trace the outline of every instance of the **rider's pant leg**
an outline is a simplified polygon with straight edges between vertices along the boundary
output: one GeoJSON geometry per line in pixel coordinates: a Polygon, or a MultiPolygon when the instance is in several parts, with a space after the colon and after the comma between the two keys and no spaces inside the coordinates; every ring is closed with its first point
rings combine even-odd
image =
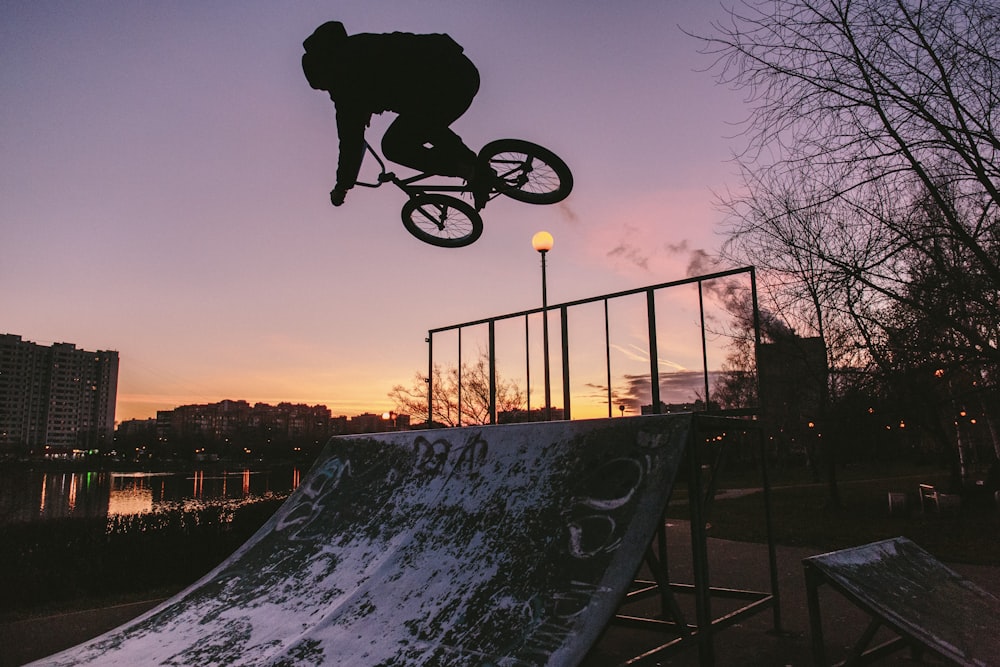
{"type": "Polygon", "coordinates": [[[476,155],[449,126],[468,109],[479,87],[479,75],[474,65],[466,57],[462,56],[437,79],[442,89],[428,97],[424,108],[401,114],[388,128],[382,139],[382,147],[385,157],[394,162],[422,171],[442,175],[468,177],[475,165],[476,155]]]}
{"type": "Polygon", "coordinates": [[[385,157],[392,161],[423,172],[449,176],[468,177],[475,163],[476,154],[464,144],[459,136],[446,126],[400,115],[390,126],[383,137],[382,148],[385,157]]]}

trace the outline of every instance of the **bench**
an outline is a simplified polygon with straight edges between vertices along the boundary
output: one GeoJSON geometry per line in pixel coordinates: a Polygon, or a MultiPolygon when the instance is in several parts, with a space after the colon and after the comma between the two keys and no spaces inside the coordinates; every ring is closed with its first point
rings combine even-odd
{"type": "Polygon", "coordinates": [[[840,593],[870,617],[870,622],[842,665],[866,664],[908,646],[918,657],[925,649],[957,665],[972,666],[1000,665],[1000,599],[959,575],[907,538],[898,537],[803,559],[807,593],[813,654],[817,665],[828,665],[823,636],[819,587],[823,584],[840,593]],[[884,626],[897,636],[882,644],[868,649],[877,631],[884,626]]]}
{"type": "Polygon", "coordinates": [[[954,494],[948,494],[940,492],[933,485],[925,484],[918,484],[918,493],[921,512],[926,513],[932,509],[937,513],[947,512],[957,510],[961,504],[961,496],[954,494]]]}

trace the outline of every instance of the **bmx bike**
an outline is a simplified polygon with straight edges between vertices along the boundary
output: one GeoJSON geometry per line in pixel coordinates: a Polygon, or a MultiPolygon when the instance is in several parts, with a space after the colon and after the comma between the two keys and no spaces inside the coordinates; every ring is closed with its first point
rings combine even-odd
{"type": "MultiPolygon", "coordinates": [[[[459,195],[473,196],[469,186],[450,183],[427,182],[435,175],[423,173],[401,179],[388,170],[381,156],[366,141],[366,150],[378,161],[380,172],[375,183],[357,182],[359,186],[374,188],[392,182],[409,197],[401,211],[403,226],[417,239],[435,246],[453,248],[470,245],[480,237],[483,231],[483,220],[477,209],[459,195]]],[[[524,203],[551,204],[561,201],[569,195],[573,186],[573,177],[565,162],[548,149],[530,142],[516,139],[500,139],[487,144],[478,154],[477,171],[488,168],[496,175],[486,202],[503,195],[524,203]]]]}

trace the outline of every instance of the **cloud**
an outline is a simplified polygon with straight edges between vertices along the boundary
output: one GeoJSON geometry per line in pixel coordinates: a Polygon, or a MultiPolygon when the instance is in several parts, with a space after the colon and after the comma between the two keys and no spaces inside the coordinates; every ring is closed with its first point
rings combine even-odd
{"type": "Polygon", "coordinates": [[[565,201],[559,203],[558,209],[564,220],[575,225],[579,219],[575,210],[565,201]]]}
{"type": "Polygon", "coordinates": [[[666,243],[665,247],[669,254],[682,254],[687,253],[690,244],[687,239],[684,239],[678,243],[666,243]]]}
{"type": "MultiPolygon", "coordinates": [[[[697,398],[703,398],[704,390],[704,374],[700,371],[681,371],[659,374],[660,400],[667,404],[692,402],[697,398]]],[[[615,406],[624,405],[632,412],[640,412],[641,406],[652,405],[652,391],[649,374],[626,374],[612,389],[612,399],[615,406]]],[[[601,397],[606,396],[607,387],[595,384],[586,385],[601,392],[601,397]]],[[[716,373],[709,371],[709,381],[712,382],[716,373]]]]}
{"type": "Polygon", "coordinates": [[[633,265],[645,271],[649,271],[649,256],[641,251],[638,247],[623,242],[608,252],[607,256],[611,258],[620,258],[633,265]]]}
{"type": "Polygon", "coordinates": [[[611,206],[604,210],[587,210],[587,217],[599,221],[596,225],[588,226],[586,243],[589,253],[602,264],[623,275],[635,274],[638,280],[647,280],[652,276],[654,281],[659,282],[681,277],[692,247],[707,247],[716,241],[711,208],[706,205],[707,195],[701,188],[681,189],[663,188],[639,193],[632,192],[613,200],[611,206]]]}

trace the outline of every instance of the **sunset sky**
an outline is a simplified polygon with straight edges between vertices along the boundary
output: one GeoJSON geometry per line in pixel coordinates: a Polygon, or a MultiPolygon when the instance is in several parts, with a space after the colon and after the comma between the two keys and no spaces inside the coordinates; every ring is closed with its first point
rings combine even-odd
{"type": "MultiPolygon", "coordinates": [[[[548,259],[548,302],[558,303],[684,278],[700,249],[712,253],[720,244],[713,193],[738,186],[731,158],[745,111],[740,94],[716,84],[697,42],[680,31],[706,32],[724,14],[720,5],[694,0],[595,1],[149,2],[41,2],[0,3],[0,330],[37,343],[69,342],[87,350],[117,349],[121,361],[116,419],[144,418],[182,404],[234,399],[324,403],[337,415],[392,409],[387,393],[427,368],[427,330],[540,306],[540,267],[530,237],[543,228],[556,238],[548,259]],[[341,19],[349,32],[446,32],[462,45],[481,71],[482,87],[470,110],[453,127],[474,149],[497,137],[517,137],[544,144],[566,159],[576,178],[575,192],[561,205],[540,207],[499,199],[484,209],[485,234],[470,248],[446,250],[422,244],[404,231],[398,214],[405,197],[393,188],[351,190],[346,205],[335,209],[328,202],[336,164],[335,108],[324,94],[310,89],[300,70],[301,43],[320,22],[341,19]]],[[[641,324],[616,330],[616,385],[649,370],[641,324]]],[[[662,370],[701,370],[693,351],[660,345],[662,370]]],[[[377,142],[393,114],[373,120],[367,137],[377,142]]]]}

